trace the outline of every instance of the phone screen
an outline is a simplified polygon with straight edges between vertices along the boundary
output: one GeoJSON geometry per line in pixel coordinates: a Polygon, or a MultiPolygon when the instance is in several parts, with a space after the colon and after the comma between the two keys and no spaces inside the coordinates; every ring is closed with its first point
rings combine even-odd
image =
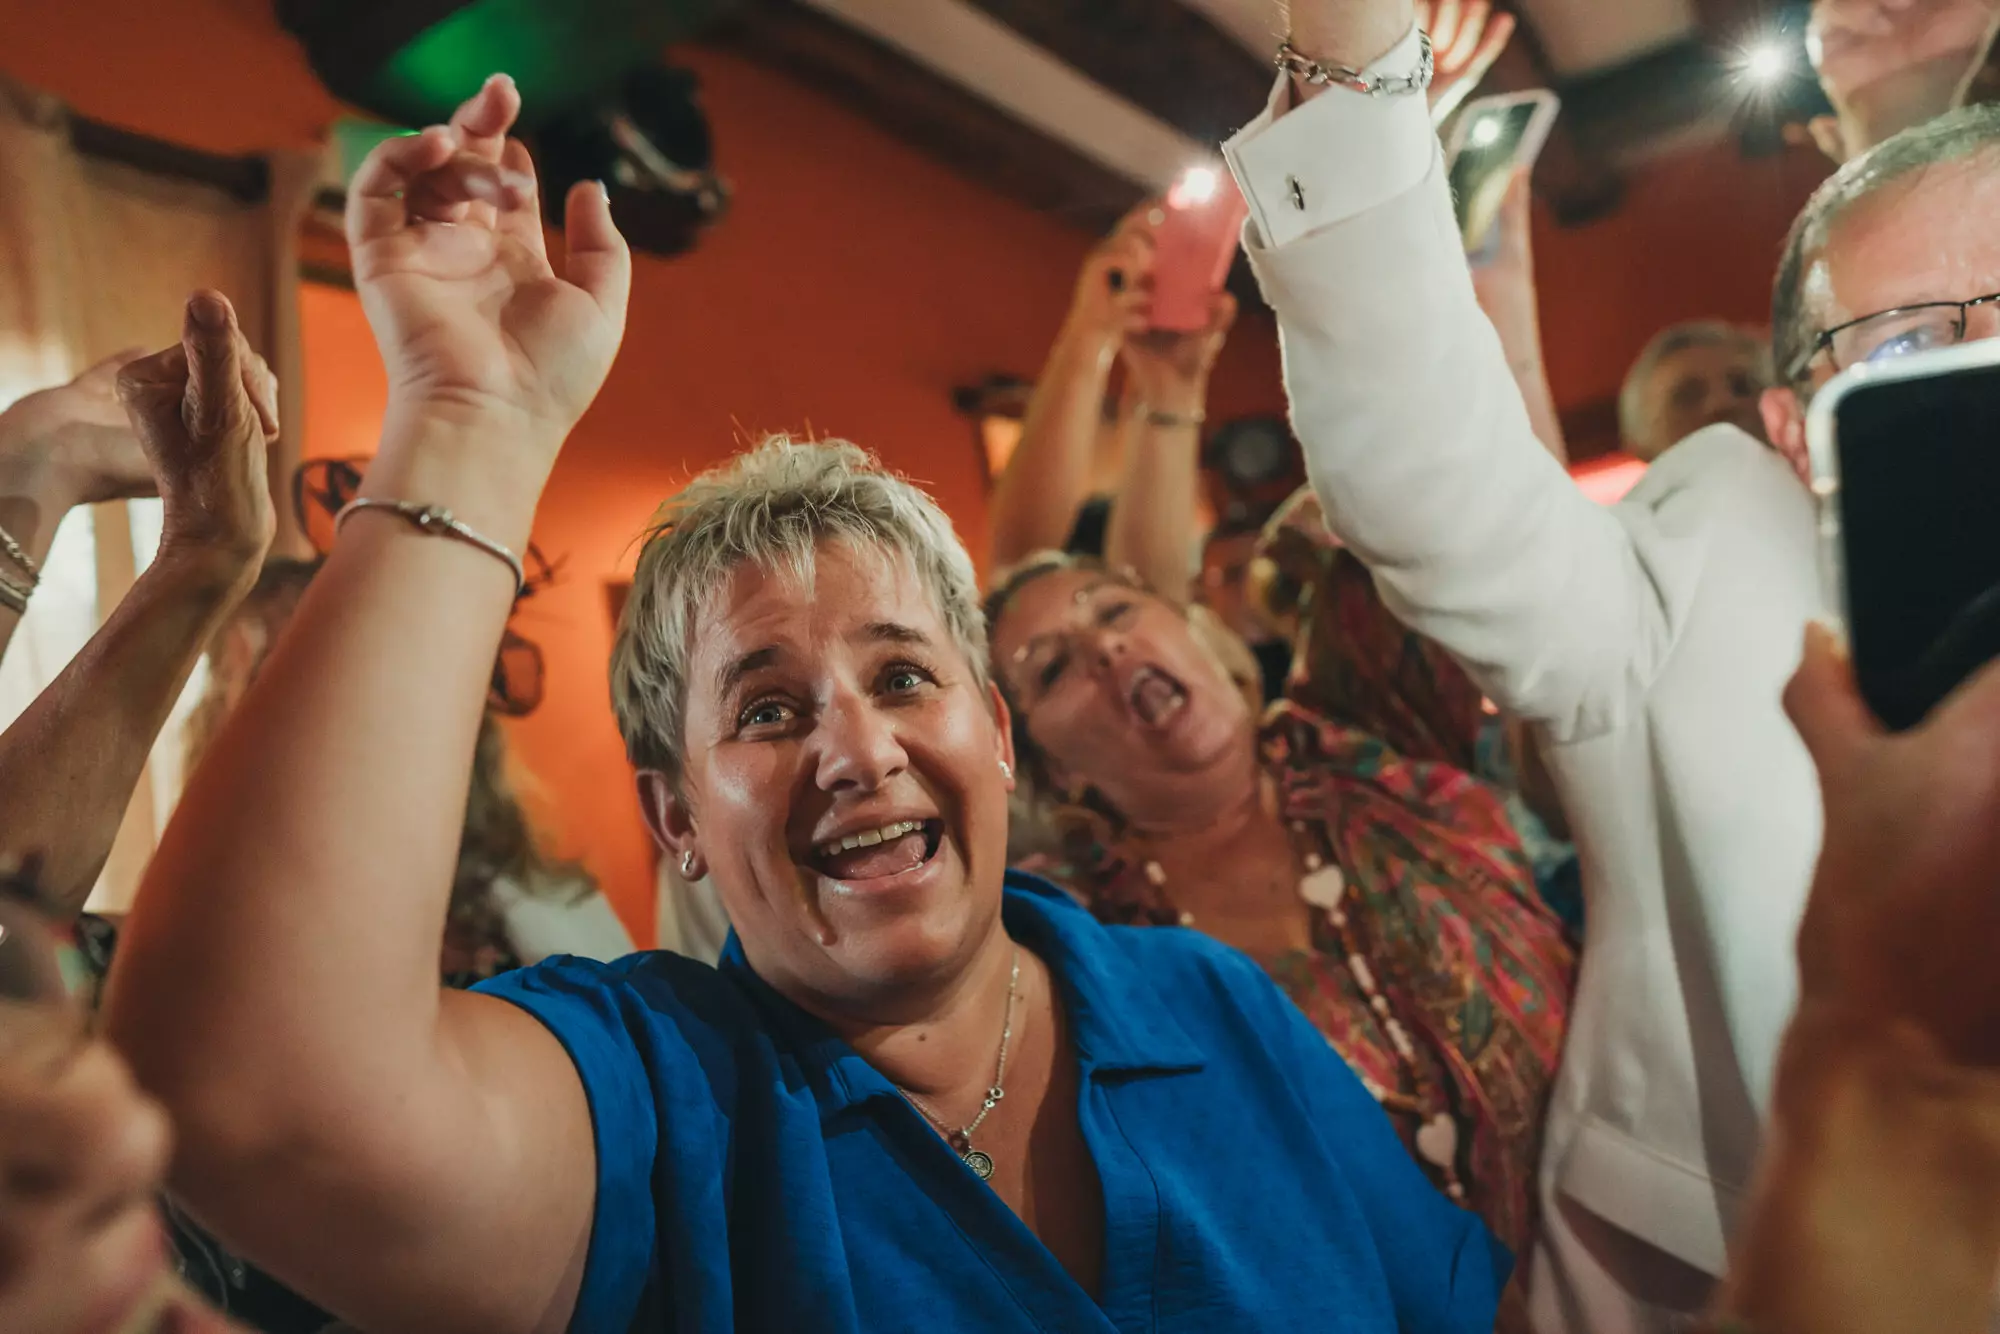
{"type": "Polygon", "coordinates": [[[1450,164],[1449,178],[1462,237],[1468,254],[1484,250],[1495,228],[1518,158],[1543,106],[1539,101],[1512,101],[1470,108],[1459,151],[1450,164]]]}
{"type": "Polygon", "coordinates": [[[1860,691],[1879,718],[1894,730],[1912,727],[1968,677],[2000,653],[2000,368],[1978,368],[1919,379],[1858,387],[1839,404],[1835,434],[1840,474],[1840,508],[1851,645],[1860,691]]]}
{"type": "Polygon", "coordinates": [[[1196,168],[1184,174],[1165,200],[1164,218],[1155,232],[1151,326],[1157,329],[1190,333],[1209,324],[1214,294],[1222,288],[1237,250],[1246,205],[1228,173],[1211,168],[1196,168]]]}

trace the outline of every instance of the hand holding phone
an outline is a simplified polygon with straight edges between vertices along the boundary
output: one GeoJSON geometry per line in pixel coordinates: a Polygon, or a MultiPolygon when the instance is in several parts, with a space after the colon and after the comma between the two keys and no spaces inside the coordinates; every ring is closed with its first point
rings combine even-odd
{"type": "Polygon", "coordinates": [[[1196,167],[1184,172],[1164,201],[1155,235],[1151,328],[1185,334],[1208,328],[1213,315],[1215,294],[1221,290],[1236,252],[1247,207],[1231,176],[1216,167],[1196,167]]]}
{"type": "Polygon", "coordinates": [[[1830,599],[1845,625],[1861,695],[1886,727],[1911,729],[1982,666],[2000,655],[2000,424],[2000,342],[1988,341],[1857,364],[1820,391],[1807,418],[1814,490],[1822,507],[1822,559],[1830,599]]]}
{"type": "Polygon", "coordinates": [[[1480,99],[1467,104],[1453,133],[1448,171],[1456,212],[1466,251],[1476,266],[1492,253],[1499,243],[1499,221],[1510,184],[1518,172],[1531,167],[1542,151],[1561,105],[1553,91],[1537,90],[1480,99]]]}

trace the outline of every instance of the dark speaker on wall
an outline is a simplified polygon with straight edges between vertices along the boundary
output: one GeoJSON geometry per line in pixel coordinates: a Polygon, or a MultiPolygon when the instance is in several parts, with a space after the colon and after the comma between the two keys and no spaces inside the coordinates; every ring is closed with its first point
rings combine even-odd
{"type": "Polygon", "coordinates": [[[610,191],[614,216],[634,247],[661,255],[679,254],[727,210],[729,189],[715,167],[710,131],[692,74],[661,63],[666,44],[690,36],[726,13],[734,0],[380,0],[274,0],[280,23],[302,42],[315,74],[341,99],[397,125],[416,127],[442,121],[493,72],[505,71],[520,85],[524,106],[518,130],[536,152],[545,197],[557,212],[568,187],[578,180],[602,179],[610,191]]]}
{"type": "Polygon", "coordinates": [[[1219,526],[1231,531],[1261,525],[1305,479],[1302,453],[1286,422],[1282,418],[1258,416],[1233,420],[1216,429],[1202,451],[1204,477],[1219,526]]]}

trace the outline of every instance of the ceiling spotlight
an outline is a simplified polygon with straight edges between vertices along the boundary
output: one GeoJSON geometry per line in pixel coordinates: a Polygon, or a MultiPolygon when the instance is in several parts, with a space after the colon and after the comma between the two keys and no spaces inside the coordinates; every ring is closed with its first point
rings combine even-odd
{"type": "Polygon", "coordinates": [[[1745,49],[1741,62],[1742,73],[1751,81],[1764,87],[1774,87],[1790,75],[1793,68],[1793,55],[1789,47],[1775,39],[1764,39],[1745,49]]]}

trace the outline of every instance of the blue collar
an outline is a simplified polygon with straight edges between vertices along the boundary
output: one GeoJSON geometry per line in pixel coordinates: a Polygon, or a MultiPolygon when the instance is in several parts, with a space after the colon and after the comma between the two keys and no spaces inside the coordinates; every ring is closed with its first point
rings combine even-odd
{"type": "MultiPolygon", "coordinates": [[[[1200,1071],[1207,1057],[1172,1016],[1170,1004],[1120,947],[1113,934],[1050,882],[1023,872],[1007,872],[1002,916],[1010,933],[1044,959],[1063,991],[1069,1030],[1087,1080],[1102,1072],[1166,1076],[1200,1071]]],[[[808,1068],[824,1119],[868,1099],[901,1096],[892,1084],[818,1020],[788,1002],[752,971],[733,930],[723,949],[717,968],[743,986],[808,1068]]]]}

